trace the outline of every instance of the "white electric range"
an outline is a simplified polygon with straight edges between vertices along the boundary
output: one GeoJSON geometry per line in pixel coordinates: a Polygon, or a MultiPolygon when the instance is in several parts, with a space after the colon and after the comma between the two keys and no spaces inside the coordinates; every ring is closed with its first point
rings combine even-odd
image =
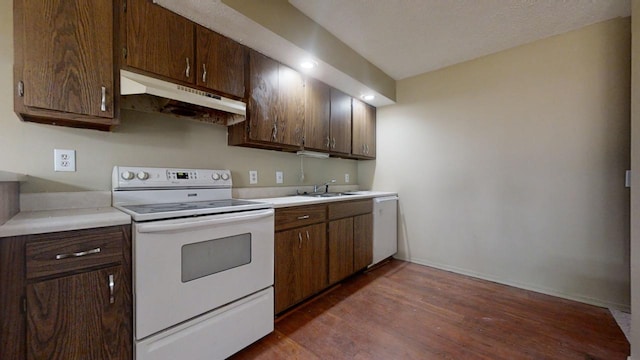
{"type": "Polygon", "coordinates": [[[112,175],[112,205],[132,216],[135,357],[139,360],[158,360],[183,358],[193,360],[224,359],[272,331],[274,314],[273,298],[274,266],[274,211],[269,203],[232,199],[231,193],[232,181],[230,170],[183,169],[115,166],[112,175]]]}

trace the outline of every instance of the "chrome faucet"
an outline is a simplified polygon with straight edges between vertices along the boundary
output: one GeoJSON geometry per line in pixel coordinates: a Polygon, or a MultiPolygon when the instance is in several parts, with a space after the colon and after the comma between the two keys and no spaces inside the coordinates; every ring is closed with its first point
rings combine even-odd
{"type": "Polygon", "coordinates": [[[324,186],[325,188],[325,193],[327,193],[328,192],[329,184],[335,183],[337,181],[334,179],[332,179],[321,185],[314,185],[314,189],[313,191],[314,193],[318,192],[320,188],[324,186]]]}

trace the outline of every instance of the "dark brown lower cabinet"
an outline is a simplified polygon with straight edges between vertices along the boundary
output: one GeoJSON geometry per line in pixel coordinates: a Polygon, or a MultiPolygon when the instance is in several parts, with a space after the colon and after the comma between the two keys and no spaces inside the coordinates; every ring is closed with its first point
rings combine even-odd
{"type": "Polygon", "coordinates": [[[333,284],[351,275],[354,271],[353,260],[354,248],[353,225],[353,217],[342,219],[329,222],[329,283],[333,284]]]}
{"type": "Polygon", "coordinates": [[[62,360],[87,359],[110,359],[125,360],[132,359],[132,306],[130,248],[130,225],[5,238],[0,239],[0,275],[0,288],[7,291],[0,292],[0,307],[3,332],[0,336],[0,359],[58,359],[62,360]],[[11,327],[25,330],[4,332],[11,327]],[[21,269],[15,272],[12,268],[21,269]],[[3,253],[11,250],[11,254],[3,253]]]}
{"type": "Polygon", "coordinates": [[[128,322],[122,309],[124,302],[123,291],[124,273],[121,265],[110,268],[68,276],[27,285],[26,290],[27,316],[27,359],[129,359],[129,350],[123,345],[130,342],[130,331],[125,327],[128,322]],[[113,284],[113,294],[110,288],[109,283],[113,284]]]}
{"type": "Polygon", "coordinates": [[[327,255],[326,228],[324,223],[318,224],[275,233],[275,312],[278,313],[308,297],[318,292],[327,286],[327,255]]]}
{"type": "Polygon", "coordinates": [[[373,228],[372,199],[345,201],[276,209],[275,224],[275,313],[277,314],[337,283],[371,264],[373,257],[373,228]]]}
{"type": "Polygon", "coordinates": [[[354,225],[354,240],[353,263],[354,271],[357,271],[366,267],[373,262],[373,214],[371,213],[361,215],[353,217],[354,225]]]}

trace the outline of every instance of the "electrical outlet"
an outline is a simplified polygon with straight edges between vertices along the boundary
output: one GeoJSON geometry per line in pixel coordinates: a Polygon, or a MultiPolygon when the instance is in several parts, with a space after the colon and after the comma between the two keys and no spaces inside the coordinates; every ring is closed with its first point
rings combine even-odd
{"type": "Polygon", "coordinates": [[[250,184],[257,184],[258,182],[258,173],[256,170],[253,170],[249,171],[249,180],[250,184]]]}
{"type": "Polygon", "coordinates": [[[350,175],[349,173],[345,173],[344,177],[345,181],[345,183],[349,183],[350,181],[350,175]]]}
{"type": "Polygon", "coordinates": [[[59,172],[76,172],[75,150],[70,150],[54,149],[54,171],[59,172]]]}
{"type": "Polygon", "coordinates": [[[276,183],[278,184],[282,184],[283,182],[283,172],[281,171],[276,171],[276,183]]]}

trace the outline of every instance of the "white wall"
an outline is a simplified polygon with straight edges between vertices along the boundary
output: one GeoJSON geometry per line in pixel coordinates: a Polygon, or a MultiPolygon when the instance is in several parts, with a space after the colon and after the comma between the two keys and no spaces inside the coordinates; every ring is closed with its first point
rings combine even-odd
{"type": "Polygon", "coordinates": [[[0,170],[9,171],[30,175],[30,180],[22,185],[22,192],[111,190],[111,170],[114,165],[209,168],[231,168],[235,187],[249,186],[248,170],[259,170],[259,186],[275,186],[275,170],[284,170],[285,186],[320,183],[332,178],[336,179],[338,184],[343,184],[345,172],[351,174],[350,184],[357,184],[357,162],[353,160],[330,159],[326,160],[305,159],[305,182],[299,182],[300,159],[294,154],[226,146],[226,127],[187,120],[180,120],[164,115],[151,115],[123,110],[121,126],[111,133],[21,122],[13,111],[13,18],[11,1],[0,1],[0,170]],[[53,148],[72,149],[77,150],[77,172],[70,173],[53,172],[53,148]]]}
{"type": "Polygon", "coordinates": [[[613,306],[624,309],[629,307],[629,191],[624,186],[624,172],[629,168],[630,136],[629,108],[630,86],[630,27],[628,18],[609,21],[437,71],[399,81],[397,90],[398,104],[378,109],[378,157],[376,162],[359,163],[360,183],[378,190],[398,190],[400,197],[400,258],[582,301],[613,306]]]}

